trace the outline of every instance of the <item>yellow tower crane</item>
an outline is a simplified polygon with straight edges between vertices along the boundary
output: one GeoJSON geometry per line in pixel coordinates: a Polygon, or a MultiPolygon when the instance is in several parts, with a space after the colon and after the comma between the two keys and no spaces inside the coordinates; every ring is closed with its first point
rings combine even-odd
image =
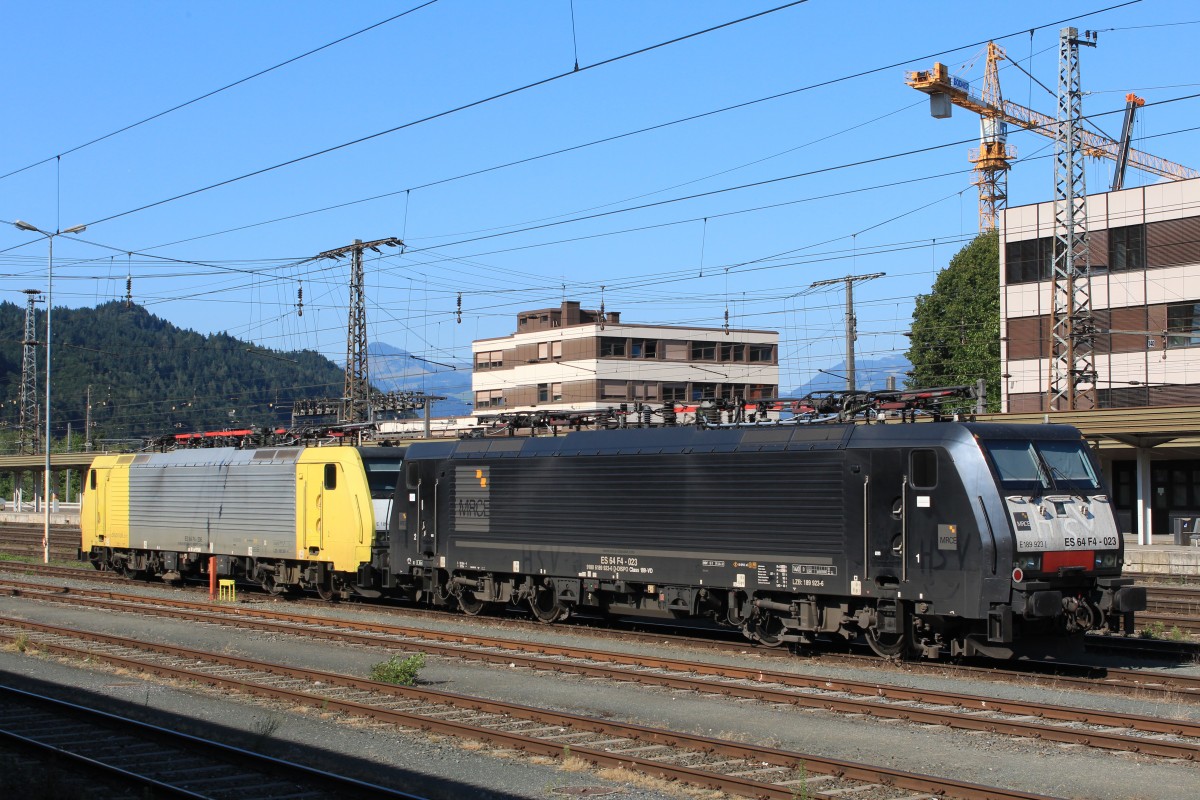
{"type": "MultiPolygon", "coordinates": [[[[909,72],[906,76],[906,84],[930,95],[930,113],[936,118],[950,118],[953,105],[965,108],[981,116],[980,148],[969,151],[969,159],[974,166],[977,178],[972,182],[979,188],[979,226],[981,231],[993,230],[997,224],[999,211],[1004,207],[1007,194],[1007,172],[1017,155],[1015,149],[1006,143],[1007,125],[1012,125],[1052,138],[1056,136],[1057,120],[1005,99],[1001,95],[997,63],[1005,58],[1004,50],[992,41],[988,43],[982,94],[973,93],[968,82],[949,73],[945,65],[936,62],[931,70],[909,72]]],[[[1200,177],[1200,171],[1129,147],[1128,165],[1155,176],[1178,180],[1200,177]]],[[[1118,161],[1122,153],[1122,143],[1096,133],[1083,130],[1081,144],[1084,155],[1118,161]]]]}

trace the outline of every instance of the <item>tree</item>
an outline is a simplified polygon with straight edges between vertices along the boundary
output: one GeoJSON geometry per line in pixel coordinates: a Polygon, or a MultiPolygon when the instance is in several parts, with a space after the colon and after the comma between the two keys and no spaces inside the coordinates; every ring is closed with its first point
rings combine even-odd
{"type": "Polygon", "coordinates": [[[913,367],[912,377],[906,382],[910,388],[928,388],[951,385],[973,385],[981,378],[986,381],[987,409],[998,412],[1000,405],[1000,314],[998,233],[992,232],[982,233],[955,255],[947,267],[939,272],[930,294],[918,295],[914,309],[910,348],[906,354],[913,367]]]}

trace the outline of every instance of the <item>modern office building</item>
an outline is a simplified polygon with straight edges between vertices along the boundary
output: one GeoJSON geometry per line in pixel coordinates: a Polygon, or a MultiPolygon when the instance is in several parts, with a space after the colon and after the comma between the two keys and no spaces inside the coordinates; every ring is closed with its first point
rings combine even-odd
{"type": "MultiPolygon", "coordinates": [[[[1169,533],[1174,517],[1200,515],[1200,420],[1195,413],[1200,405],[1200,178],[1090,195],[1086,202],[1089,234],[1091,316],[1095,383],[1083,387],[1093,414],[1074,413],[1071,420],[1087,432],[1090,423],[1104,421],[1100,453],[1127,531],[1139,529],[1139,518],[1155,533],[1169,533]]],[[[1003,411],[1018,415],[1044,414],[1049,410],[1053,247],[1055,230],[1053,201],[1006,209],[1000,221],[1003,411]]]]}

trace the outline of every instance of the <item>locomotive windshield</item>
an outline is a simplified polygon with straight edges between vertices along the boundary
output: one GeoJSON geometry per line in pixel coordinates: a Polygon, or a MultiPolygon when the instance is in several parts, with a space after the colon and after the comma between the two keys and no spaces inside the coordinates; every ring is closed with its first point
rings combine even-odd
{"type": "Polygon", "coordinates": [[[1033,491],[1060,490],[1093,490],[1099,488],[1099,481],[1083,441],[1057,440],[1035,441],[1005,440],[982,441],[1004,489],[1033,491]]]}
{"type": "Polygon", "coordinates": [[[364,465],[372,499],[390,499],[394,496],[397,484],[400,480],[402,462],[398,457],[393,459],[383,460],[364,459],[364,465]]]}

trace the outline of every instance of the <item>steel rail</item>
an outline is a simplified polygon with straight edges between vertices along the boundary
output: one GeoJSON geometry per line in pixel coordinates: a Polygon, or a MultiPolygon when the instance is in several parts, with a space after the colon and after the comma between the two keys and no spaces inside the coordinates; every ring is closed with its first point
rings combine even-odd
{"type": "Polygon", "coordinates": [[[419,796],[344,776],[82,705],[0,684],[0,703],[6,710],[0,717],[0,736],[14,744],[52,756],[57,762],[65,759],[86,770],[151,790],[152,795],[204,800],[212,795],[189,789],[180,784],[205,785],[205,778],[197,779],[198,761],[242,769],[246,774],[237,777],[242,781],[254,780],[258,796],[269,797],[267,778],[285,779],[276,794],[309,797],[319,790],[322,796],[340,797],[367,792],[372,796],[410,800],[422,800],[419,796]],[[159,758],[152,760],[142,753],[131,768],[116,762],[129,762],[128,748],[152,742],[159,758]],[[62,718],[68,718],[95,734],[103,731],[104,737],[73,732],[68,743],[62,743],[62,718]],[[37,721],[13,707],[46,711],[51,730],[38,730],[37,721]],[[181,779],[177,777],[184,767],[191,777],[181,779]],[[307,787],[302,790],[297,781],[303,781],[307,787]]]}
{"type": "MultiPolygon", "coordinates": [[[[739,698],[987,732],[1189,760],[1200,760],[1200,724],[1154,717],[1057,706],[790,673],[602,651],[397,627],[384,624],[349,622],[327,617],[304,617],[284,612],[218,608],[181,601],[166,601],[166,608],[156,609],[138,597],[136,606],[84,597],[84,601],[107,609],[245,627],[377,647],[390,646],[459,658],[699,692],[715,692],[739,698]],[[1187,737],[1191,742],[1167,742],[1109,731],[1083,730],[1055,725],[1050,721],[1156,735],[1187,737]],[[1019,716],[1019,720],[980,716],[986,712],[1019,716]],[[954,710],[919,709],[910,703],[943,706],[954,710]],[[249,623],[244,617],[267,617],[270,621],[249,623]]],[[[38,599],[75,603],[73,594],[39,594],[38,599]]]]}
{"type": "MultiPolygon", "coordinates": [[[[760,764],[882,786],[968,800],[1044,800],[1044,796],[782,750],[603,719],[599,719],[429,689],[393,685],[322,671],[295,667],[23,621],[5,620],[4,625],[51,635],[147,651],[192,663],[202,661],[286,678],[453,707],[481,713],[516,717],[550,727],[575,728],[592,733],[679,748],[745,762],[742,766],[760,764]]],[[[37,646],[55,654],[86,658],[174,679],[198,682],[277,700],[371,718],[402,726],[463,738],[470,738],[543,756],[560,757],[567,751],[598,766],[623,768],[750,797],[793,800],[798,789],[737,774],[720,773],[575,743],[564,746],[564,742],[474,725],[457,720],[381,706],[170,665],[144,661],[117,654],[39,641],[37,646]]],[[[832,800],[833,795],[810,791],[808,796],[832,800]]],[[[12,639],[13,635],[0,632],[0,639],[12,639]]],[[[773,770],[758,768],[749,772],[769,772],[773,770]]]]}
{"type": "MultiPolygon", "coordinates": [[[[1105,668],[1061,662],[1023,663],[1015,670],[1013,662],[995,662],[986,666],[975,666],[937,662],[904,662],[904,671],[934,674],[939,677],[956,674],[992,680],[998,679],[1052,685],[1057,688],[1069,684],[1090,691],[1101,689],[1112,692],[1133,690],[1158,696],[1162,701],[1179,702],[1200,698],[1200,678],[1134,669],[1105,668]]],[[[752,654],[756,658],[777,658],[794,661],[795,656],[786,650],[760,647],[748,642],[705,639],[685,635],[571,626],[570,633],[593,637],[650,642],[656,644],[666,641],[684,646],[742,655],[752,654]]],[[[16,571],[130,586],[129,579],[110,573],[84,568],[46,567],[42,564],[0,563],[0,571],[16,571]]],[[[1152,649],[1158,640],[1089,635],[1087,644],[1094,648],[1148,649],[1150,655],[1162,655],[1159,649],[1152,649]]],[[[368,610],[372,612],[443,620],[448,618],[444,612],[408,607],[352,604],[339,605],[344,610],[368,610]]],[[[821,660],[847,661],[877,669],[888,667],[888,663],[875,656],[861,656],[845,653],[820,653],[821,660]]],[[[542,624],[507,618],[488,618],[491,624],[524,630],[543,628],[542,624]]],[[[329,604],[323,601],[300,599],[288,604],[329,608],[329,604]]],[[[50,590],[45,584],[10,582],[11,587],[50,590]]],[[[142,596],[101,593],[102,597],[131,599],[142,596]]],[[[451,619],[466,620],[470,618],[455,614],[451,619]]],[[[88,589],[69,589],[77,593],[87,593],[88,589]]],[[[1180,645],[1163,641],[1176,649],[1180,645]]],[[[186,587],[198,592],[203,590],[197,587],[186,587]]]]}

